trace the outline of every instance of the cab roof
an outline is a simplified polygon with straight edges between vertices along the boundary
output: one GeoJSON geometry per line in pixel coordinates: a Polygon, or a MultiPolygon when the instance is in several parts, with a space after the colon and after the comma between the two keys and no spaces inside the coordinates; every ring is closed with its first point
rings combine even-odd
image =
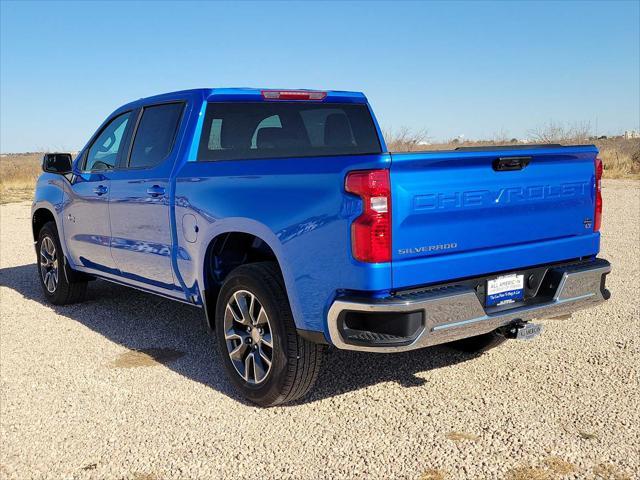
{"type": "Polygon", "coordinates": [[[276,98],[265,98],[264,92],[269,92],[300,95],[300,99],[286,98],[286,100],[319,102],[338,103],[368,103],[364,93],[349,91],[321,90],[291,89],[229,88],[200,88],[170,92],[139,99],[122,106],[121,108],[133,108],[155,102],[161,102],[197,96],[209,102],[222,101],[228,102],[233,101],[255,102],[268,101],[281,101],[276,98]],[[322,94],[322,99],[312,99],[304,98],[305,93],[321,96],[316,94],[322,94]]]}

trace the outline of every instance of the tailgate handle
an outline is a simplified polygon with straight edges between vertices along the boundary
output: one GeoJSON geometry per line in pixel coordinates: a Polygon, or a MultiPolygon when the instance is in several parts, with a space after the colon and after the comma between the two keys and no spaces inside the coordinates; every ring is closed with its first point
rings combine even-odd
{"type": "Polygon", "coordinates": [[[531,161],[531,157],[501,157],[493,161],[493,169],[496,171],[506,171],[521,170],[525,168],[531,161]]]}

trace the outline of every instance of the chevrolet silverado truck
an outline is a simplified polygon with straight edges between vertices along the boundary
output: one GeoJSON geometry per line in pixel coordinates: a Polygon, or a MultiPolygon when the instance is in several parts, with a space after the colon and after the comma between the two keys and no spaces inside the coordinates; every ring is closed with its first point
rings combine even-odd
{"type": "Polygon", "coordinates": [[[394,353],[446,343],[465,351],[481,352],[509,338],[530,339],[542,330],[532,319],[562,317],[610,298],[604,283],[611,264],[597,257],[600,242],[602,166],[594,146],[529,145],[390,154],[367,99],[362,93],[335,91],[237,89],[219,88],[176,92],[137,100],[113,111],[74,159],[65,153],[45,154],[33,204],[32,223],[39,277],[45,297],[56,306],[77,302],[84,298],[88,281],[101,278],[201,308],[206,329],[214,335],[228,376],[243,397],[266,407],[302,398],[315,383],[327,345],[346,350],[394,353]]]}

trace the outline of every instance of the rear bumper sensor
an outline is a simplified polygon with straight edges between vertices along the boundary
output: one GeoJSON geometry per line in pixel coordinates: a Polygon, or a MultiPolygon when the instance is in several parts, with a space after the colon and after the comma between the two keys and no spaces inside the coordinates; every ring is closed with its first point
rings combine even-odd
{"type": "Polygon", "coordinates": [[[601,259],[551,268],[546,271],[544,278],[536,288],[536,295],[525,303],[506,308],[484,307],[477,291],[466,282],[459,285],[454,284],[401,294],[381,299],[369,299],[358,297],[342,297],[335,300],[328,312],[328,328],[332,343],[340,349],[390,353],[411,350],[444,343],[487,333],[517,321],[526,322],[536,318],[548,318],[571,314],[575,311],[595,305],[609,299],[610,293],[605,287],[605,277],[612,270],[608,261],[601,259]]]}

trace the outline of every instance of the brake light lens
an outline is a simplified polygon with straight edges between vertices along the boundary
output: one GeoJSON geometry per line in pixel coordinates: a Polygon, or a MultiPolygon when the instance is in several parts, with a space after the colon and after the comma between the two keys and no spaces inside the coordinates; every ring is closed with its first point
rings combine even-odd
{"type": "Polygon", "coordinates": [[[603,171],[603,164],[600,158],[595,158],[595,201],[594,224],[594,232],[598,232],[601,226],[601,222],[603,205],[601,189],[601,183],[603,171]]]}
{"type": "Polygon", "coordinates": [[[352,171],[346,176],[345,188],[347,192],[357,195],[362,199],[363,207],[363,212],[353,223],[351,229],[352,253],[354,258],[360,261],[370,263],[391,262],[391,196],[389,172],[387,169],[352,171]]]}
{"type": "Polygon", "coordinates": [[[267,100],[313,100],[318,101],[322,100],[327,96],[327,92],[321,91],[285,90],[262,90],[261,93],[263,98],[267,100]]]}

